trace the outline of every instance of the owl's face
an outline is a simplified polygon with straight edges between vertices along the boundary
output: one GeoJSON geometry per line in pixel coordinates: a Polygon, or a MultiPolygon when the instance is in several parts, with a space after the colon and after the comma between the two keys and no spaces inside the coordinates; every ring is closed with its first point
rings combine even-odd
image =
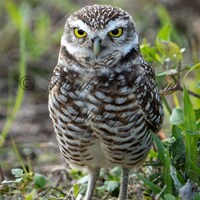
{"type": "Polygon", "coordinates": [[[70,55],[78,62],[83,66],[88,68],[89,67],[97,68],[102,66],[106,67],[110,67],[114,65],[122,58],[132,49],[137,47],[138,43],[138,37],[135,28],[134,23],[131,17],[128,13],[124,11],[119,8],[114,8],[110,6],[95,5],[85,7],[71,15],[67,20],[65,26],[65,30],[61,40],[61,46],[64,46],[70,55]]]}

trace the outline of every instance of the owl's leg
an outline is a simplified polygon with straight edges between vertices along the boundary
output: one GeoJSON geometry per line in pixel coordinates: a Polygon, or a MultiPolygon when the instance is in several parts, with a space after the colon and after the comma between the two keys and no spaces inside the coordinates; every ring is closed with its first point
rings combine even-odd
{"type": "Polygon", "coordinates": [[[85,198],[84,200],[90,200],[92,199],[92,195],[95,188],[96,182],[99,176],[100,168],[89,168],[88,166],[88,173],[89,179],[88,186],[85,198]]]}
{"type": "Polygon", "coordinates": [[[121,181],[120,192],[118,198],[120,200],[126,200],[127,196],[128,183],[129,179],[129,169],[123,168],[122,176],[121,181]]]}

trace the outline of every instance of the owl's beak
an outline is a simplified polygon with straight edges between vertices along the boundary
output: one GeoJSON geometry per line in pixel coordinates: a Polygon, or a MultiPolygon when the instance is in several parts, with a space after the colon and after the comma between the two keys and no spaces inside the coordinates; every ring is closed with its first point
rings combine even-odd
{"type": "Polygon", "coordinates": [[[101,49],[101,41],[100,37],[96,37],[92,39],[93,49],[93,51],[96,56],[96,58],[99,54],[101,49]]]}

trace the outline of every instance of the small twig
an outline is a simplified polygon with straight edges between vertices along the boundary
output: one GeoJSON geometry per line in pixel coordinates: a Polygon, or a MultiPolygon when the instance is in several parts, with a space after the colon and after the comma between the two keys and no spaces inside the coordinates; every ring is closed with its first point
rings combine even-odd
{"type": "MultiPolygon", "coordinates": [[[[174,92],[179,91],[183,92],[183,87],[179,85],[174,86],[176,87],[171,87],[172,84],[172,86],[176,84],[173,83],[168,85],[167,85],[162,89],[160,90],[160,94],[163,95],[168,95],[173,93],[174,92]]],[[[197,98],[200,98],[200,95],[194,92],[191,92],[193,91],[187,89],[187,90],[189,94],[190,95],[197,98]]]]}
{"type": "Polygon", "coordinates": [[[159,194],[156,195],[155,200],[161,199],[160,198],[167,186],[165,185],[159,194]]]}
{"type": "Polygon", "coordinates": [[[42,196],[46,195],[49,191],[54,190],[60,193],[65,196],[68,195],[66,193],[56,187],[49,186],[51,187],[47,187],[43,189],[40,191],[40,195],[42,196]]]}
{"type": "Polygon", "coordinates": [[[55,182],[55,186],[53,187],[58,187],[60,184],[62,180],[63,174],[60,173],[58,177],[55,182]]]}
{"type": "Polygon", "coordinates": [[[5,179],[3,171],[1,167],[1,166],[0,164],[0,169],[1,181],[4,181],[5,179]]]}
{"type": "Polygon", "coordinates": [[[102,198],[102,200],[107,200],[108,199],[110,194],[107,192],[102,198]]]}
{"type": "MultiPolygon", "coordinates": [[[[171,75],[171,76],[173,80],[173,82],[165,85],[160,91],[160,94],[163,95],[168,95],[173,93],[174,92],[179,91],[183,92],[183,88],[180,83],[180,72],[179,74],[180,69],[178,67],[178,73],[177,77],[178,75],[177,80],[175,76],[171,75]]],[[[190,95],[197,98],[200,98],[200,95],[196,93],[191,91],[192,90],[187,90],[189,94],[190,95]]]]}
{"type": "Polygon", "coordinates": [[[172,93],[176,91],[177,89],[177,85],[174,81],[173,83],[166,84],[160,91],[160,94],[163,95],[167,95],[172,93]]]}
{"type": "MultiPolygon", "coordinates": [[[[177,83],[180,87],[180,82],[181,76],[180,78],[181,68],[181,62],[179,62],[177,66],[177,73],[178,71],[177,76],[177,83]]],[[[173,76],[172,77],[173,79],[173,76]]]]}
{"type": "MultiPolygon", "coordinates": [[[[197,98],[200,98],[200,95],[196,93],[192,92],[192,91],[187,89],[187,90],[189,94],[190,95],[197,98]]],[[[181,86],[177,89],[183,92],[183,87],[182,88],[181,86]]]]}

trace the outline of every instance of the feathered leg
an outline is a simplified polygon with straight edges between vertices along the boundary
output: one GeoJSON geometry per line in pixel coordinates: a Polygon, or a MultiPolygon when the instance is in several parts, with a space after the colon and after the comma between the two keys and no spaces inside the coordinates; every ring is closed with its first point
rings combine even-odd
{"type": "Polygon", "coordinates": [[[127,169],[123,168],[122,176],[121,181],[120,191],[118,199],[121,200],[126,200],[127,198],[128,180],[129,182],[129,169],[127,169]]]}
{"type": "Polygon", "coordinates": [[[88,173],[89,179],[88,186],[85,198],[84,200],[90,200],[92,199],[92,195],[95,188],[96,182],[99,176],[100,169],[98,168],[88,168],[88,173]]]}

